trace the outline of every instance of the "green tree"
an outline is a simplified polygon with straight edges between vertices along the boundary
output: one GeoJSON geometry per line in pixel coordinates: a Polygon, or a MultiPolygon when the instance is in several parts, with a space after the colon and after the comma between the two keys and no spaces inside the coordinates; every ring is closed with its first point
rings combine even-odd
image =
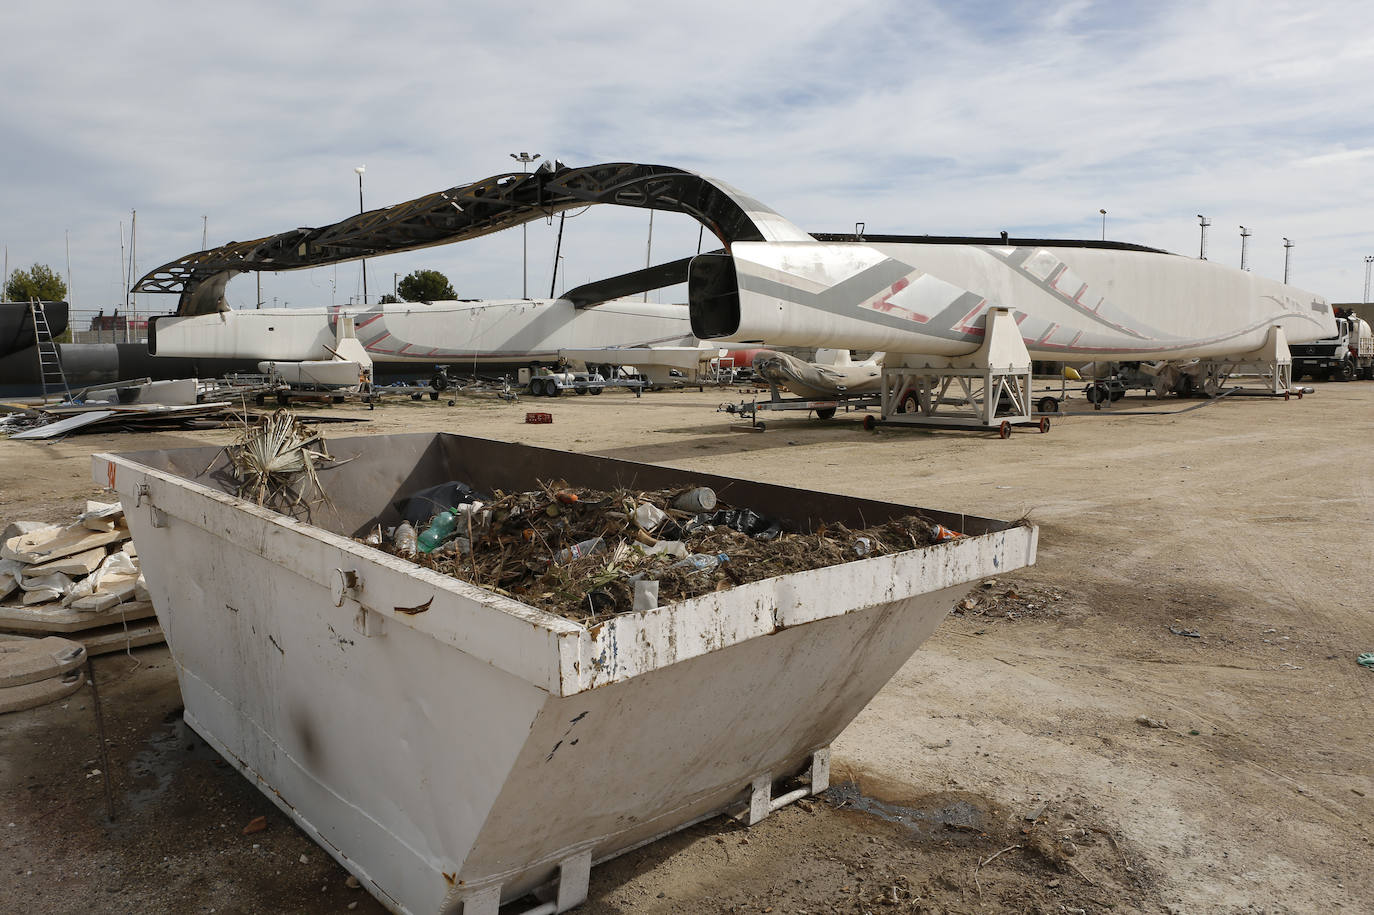
{"type": "Polygon", "coordinates": [[[430,302],[442,300],[452,300],[458,298],[449,281],[442,273],[432,270],[417,270],[400,280],[397,290],[402,300],[413,302],[430,302]]]}
{"type": "Polygon", "coordinates": [[[66,283],[48,266],[36,263],[28,270],[17,269],[11,273],[4,286],[4,299],[13,302],[26,302],[33,298],[42,301],[64,301],[67,293],[66,283]]]}

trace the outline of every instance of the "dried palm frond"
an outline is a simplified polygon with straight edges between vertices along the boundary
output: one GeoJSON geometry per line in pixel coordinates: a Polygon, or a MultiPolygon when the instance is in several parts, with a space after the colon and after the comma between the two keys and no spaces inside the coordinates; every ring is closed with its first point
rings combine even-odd
{"type": "Polygon", "coordinates": [[[305,428],[289,410],[277,410],[261,425],[244,429],[236,443],[225,449],[239,483],[239,496],[264,506],[294,508],[306,503],[313,492],[324,498],[316,471],[316,461],[332,460],[319,433],[305,428]]]}

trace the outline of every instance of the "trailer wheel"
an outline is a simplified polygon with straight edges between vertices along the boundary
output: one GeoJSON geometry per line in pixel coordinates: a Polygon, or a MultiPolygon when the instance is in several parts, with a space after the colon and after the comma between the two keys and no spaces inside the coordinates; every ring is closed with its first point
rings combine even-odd
{"type": "Polygon", "coordinates": [[[589,387],[589,393],[592,395],[599,395],[603,392],[604,388],[602,385],[596,384],[589,387]]]}
{"type": "Polygon", "coordinates": [[[1055,413],[1059,412],[1059,402],[1057,398],[1050,396],[1044,396],[1038,402],[1037,407],[1040,413],[1055,413]]]}
{"type": "Polygon", "coordinates": [[[557,381],[551,378],[545,380],[545,391],[548,396],[559,397],[563,392],[557,381]]]}
{"type": "Polygon", "coordinates": [[[914,414],[919,412],[919,402],[915,393],[908,392],[899,404],[899,412],[914,414]]]}
{"type": "Polygon", "coordinates": [[[1000,425],[998,434],[1001,439],[1006,439],[1010,437],[1012,430],[1012,426],[1010,422],[1004,419],[1000,425]]]}
{"type": "Polygon", "coordinates": [[[820,408],[815,410],[815,413],[818,419],[823,420],[830,420],[835,416],[837,407],[828,407],[826,408],[820,408]]]}
{"type": "Polygon", "coordinates": [[[421,400],[421,394],[417,393],[411,393],[411,400],[417,402],[421,400]]]}
{"type": "Polygon", "coordinates": [[[1094,383],[1085,387],[1084,393],[1087,400],[1092,404],[1097,405],[1109,399],[1109,394],[1105,386],[1098,383],[1094,383]]]}
{"type": "Polygon", "coordinates": [[[872,414],[865,414],[863,421],[863,427],[865,431],[875,431],[878,422],[872,414]]]}
{"type": "Polygon", "coordinates": [[[440,395],[438,391],[430,391],[428,397],[433,401],[437,401],[440,395]]]}
{"type": "Polygon", "coordinates": [[[1047,417],[1042,417],[1039,422],[1039,431],[1043,434],[1049,432],[1051,425],[1051,420],[1047,417]]]}
{"type": "Polygon", "coordinates": [[[445,372],[435,372],[430,381],[431,386],[437,391],[441,392],[447,389],[449,380],[445,372]]]}

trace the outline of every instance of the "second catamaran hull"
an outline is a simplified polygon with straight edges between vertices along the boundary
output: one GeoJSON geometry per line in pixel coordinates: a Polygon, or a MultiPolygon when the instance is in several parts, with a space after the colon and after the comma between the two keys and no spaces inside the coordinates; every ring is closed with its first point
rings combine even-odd
{"type": "Polygon", "coordinates": [[[162,316],[153,319],[148,348],[157,355],[211,358],[224,356],[280,361],[330,358],[325,347],[334,345],[337,319],[346,314],[354,319],[357,336],[375,363],[473,364],[483,366],[556,362],[561,350],[661,344],[695,346],[686,309],[679,305],[611,301],[595,308],[579,309],[566,300],[514,300],[472,302],[402,303],[351,308],[298,308],[229,311],[188,317],[162,316]]]}

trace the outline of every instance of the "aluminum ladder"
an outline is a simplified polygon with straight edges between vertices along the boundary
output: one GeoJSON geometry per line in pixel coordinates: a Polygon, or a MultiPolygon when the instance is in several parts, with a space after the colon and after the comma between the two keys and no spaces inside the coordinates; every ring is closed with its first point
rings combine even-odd
{"type": "Polygon", "coordinates": [[[59,389],[65,394],[70,395],[70,388],[62,366],[59,351],[53,339],[44,304],[36,299],[31,299],[29,304],[30,314],[38,356],[40,380],[42,390],[43,402],[47,402],[50,388],[59,389]]]}

